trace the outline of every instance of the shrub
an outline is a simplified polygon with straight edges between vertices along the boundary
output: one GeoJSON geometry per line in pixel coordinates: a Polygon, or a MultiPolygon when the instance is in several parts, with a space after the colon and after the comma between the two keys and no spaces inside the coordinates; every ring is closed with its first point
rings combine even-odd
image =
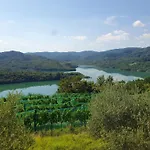
{"type": "Polygon", "coordinates": [[[130,95],[124,87],[120,85],[116,85],[114,86],[110,86],[105,88],[105,90],[101,92],[103,93],[97,95],[95,99],[91,101],[90,108],[91,113],[91,117],[89,121],[89,125],[90,133],[94,136],[98,138],[103,137],[110,141],[110,147],[107,149],[112,149],[116,150],[123,149],[127,150],[129,149],[134,150],[138,149],[139,150],[146,150],[149,145],[150,139],[149,141],[150,135],[150,98],[148,94],[147,93],[143,94],[137,94],[135,91],[133,95],[130,95]]]}
{"type": "Polygon", "coordinates": [[[3,150],[24,150],[29,148],[33,141],[31,137],[24,127],[24,125],[20,122],[19,121],[16,116],[15,108],[16,102],[19,96],[19,95],[10,94],[7,99],[6,102],[1,102],[0,105],[0,149],[3,150]]]}

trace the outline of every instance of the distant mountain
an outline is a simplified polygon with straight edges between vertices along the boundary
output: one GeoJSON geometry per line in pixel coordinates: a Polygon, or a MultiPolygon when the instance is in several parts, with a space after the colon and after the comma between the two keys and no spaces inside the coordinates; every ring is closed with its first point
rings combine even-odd
{"type": "Polygon", "coordinates": [[[85,51],[81,52],[43,52],[29,53],[33,55],[41,56],[51,59],[53,59],[59,61],[71,61],[82,60],[87,59],[87,57],[94,55],[92,54],[96,54],[99,52],[93,51],[85,51]]]}
{"type": "Polygon", "coordinates": [[[65,63],[61,62],[61,63],[55,60],[50,59],[40,56],[36,56],[15,51],[11,51],[7,52],[4,52],[0,53],[0,70],[15,71],[21,70],[32,71],[62,71],[75,70],[75,66],[74,68],[70,63],[65,63]]]}
{"type": "Polygon", "coordinates": [[[100,52],[92,51],[72,52],[42,52],[32,53],[32,55],[42,56],[59,61],[64,61],[71,62],[75,64],[85,64],[95,65],[102,68],[111,68],[124,70],[133,71],[150,72],[150,47],[142,48],[133,47],[131,48],[116,49],[107,51],[100,52]]]}

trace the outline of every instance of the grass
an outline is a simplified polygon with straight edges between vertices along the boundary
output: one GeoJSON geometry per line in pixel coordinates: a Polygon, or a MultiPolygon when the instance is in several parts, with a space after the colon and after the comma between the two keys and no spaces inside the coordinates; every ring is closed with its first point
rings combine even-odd
{"type": "Polygon", "coordinates": [[[102,139],[97,139],[97,140],[92,138],[87,132],[82,132],[84,133],[72,134],[65,134],[58,136],[45,136],[43,137],[38,135],[34,136],[35,141],[34,145],[28,150],[103,150],[106,145],[106,141],[105,143],[102,139]]]}

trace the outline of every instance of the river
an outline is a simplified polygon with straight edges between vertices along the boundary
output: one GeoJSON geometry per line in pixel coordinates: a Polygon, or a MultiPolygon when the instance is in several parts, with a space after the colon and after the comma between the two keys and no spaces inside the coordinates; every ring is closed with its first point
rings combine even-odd
{"type": "MultiPolygon", "coordinates": [[[[10,84],[0,85],[0,97],[5,97],[10,92],[20,92],[25,95],[29,94],[30,93],[36,94],[51,95],[55,94],[58,88],[58,81],[46,81],[44,82],[32,82],[28,83],[10,84]]],[[[79,72],[83,74],[84,75],[91,77],[91,78],[87,80],[90,80],[96,82],[98,76],[105,75],[103,76],[108,77],[109,75],[113,76],[113,77],[115,81],[119,81],[123,80],[126,81],[130,81],[135,80],[141,78],[141,76],[128,75],[124,75],[120,73],[114,73],[109,72],[109,73],[105,71],[97,69],[93,67],[85,66],[81,66],[77,68],[76,67],[76,72],[79,72]]],[[[130,72],[129,73],[130,75],[130,72]]]]}

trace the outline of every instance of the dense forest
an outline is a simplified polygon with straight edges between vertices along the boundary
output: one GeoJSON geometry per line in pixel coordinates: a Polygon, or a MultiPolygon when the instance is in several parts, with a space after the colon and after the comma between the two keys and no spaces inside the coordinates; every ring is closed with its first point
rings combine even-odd
{"type": "Polygon", "coordinates": [[[38,71],[34,72],[24,71],[10,72],[4,71],[2,72],[1,70],[0,75],[0,84],[4,84],[17,83],[28,82],[45,81],[59,80],[67,77],[76,76],[83,77],[83,75],[79,73],[74,72],[72,73],[55,72],[36,72],[38,71]]]}
{"type": "Polygon", "coordinates": [[[90,64],[88,65],[93,65],[97,66],[101,68],[109,68],[125,70],[130,71],[146,72],[150,72],[150,47],[143,48],[139,48],[133,47],[134,48],[115,49],[107,51],[99,52],[95,51],[91,51],[73,52],[46,52],[32,53],[32,55],[35,55],[42,56],[62,62],[62,61],[71,62],[78,65],[81,64],[86,64],[84,65],[90,64]]]}

